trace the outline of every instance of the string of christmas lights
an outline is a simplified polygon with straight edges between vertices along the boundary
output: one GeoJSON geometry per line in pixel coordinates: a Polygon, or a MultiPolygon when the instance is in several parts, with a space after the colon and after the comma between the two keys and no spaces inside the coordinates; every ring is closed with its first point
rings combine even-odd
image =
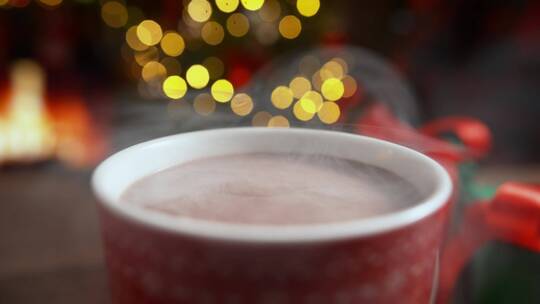
{"type": "MultiPolygon", "coordinates": [[[[213,4],[206,0],[192,0],[184,3],[181,22],[184,33],[172,30],[163,31],[162,26],[154,20],[146,19],[135,25],[128,27],[125,35],[127,43],[133,52],[135,61],[141,68],[141,78],[152,88],[160,88],[165,96],[172,99],[182,99],[190,89],[201,90],[210,86],[210,94],[203,92],[194,98],[193,105],[196,112],[202,115],[208,115],[216,110],[216,105],[229,103],[232,113],[241,116],[250,115],[254,108],[253,98],[244,92],[237,93],[235,87],[230,80],[222,78],[225,67],[222,60],[214,56],[209,57],[201,63],[194,64],[188,67],[184,75],[179,74],[182,55],[190,44],[195,44],[201,41],[210,46],[218,46],[223,42],[227,33],[234,38],[246,36],[250,30],[254,32],[260,43],[267,44],[276,41],[278,32],[284,39],[292,40],[298,38],[302,30],[301,18],[309,18],[315,16],[320,8],[320,0],[298,0],[295,4],[296,12],[300,18],[294,14],[281,15],[287,5],[275,0],[216,0],[213,4]],[[220,24],[218,14],[226,14],[224,25],[220,24]],[[160,61],[160,54],[167,56],[160,61]],[[272,26],[270,31],[268,25],[272,26]]],[[[275,108],[284,111],[292,109],[293,116],[302,121],[308,121],[317,116],[323,123],[330,124],[335,123],[340,118],[340,108],[336,102],[344,96],[346,83],[348,93],[354,90],[356,84],[354,79],[346,74],[346,62],[340,58],[336,58],[319,67],[312,67],[313,73],[309,74],[304,71],[285,85],[278,85],[269,97],[275,108]]],[[[102,17],[106,24],[112,27],[125,27],[128,22],[130,9],[119,2],[109,1],[102,6],[102,17]]],[[[252,125],[278,126],[282,127],[291,125],[284,115],[273,116],[265,112],[254,113],[252,125]]]]}
{"type": "MultiPolygon", "coordinates": [[[[300,122],[307,122],[317,117],[322,123],[331,124],[338,122],[341,114],[339,99],[352,96],[356,88],[356,80],[347,73],[347,62],[342,58],[334,58],[321,64],[317,58],[307,56],[299,65],[298,72],[292,79],[285,79],[274,88],[270,96],[251,96],[247,93],[239,91],[240,84],[225,73],[228,69],[222,59],[212,54],[196,62],[189,62],[194,56],[186,56],[200,53],[207,50],[220,51],[225,41],[232,40],[249,36],[262,45],[269,45],[277,42],[280,36],[285,41],[295,40],[301,36],[304,22],[317,15],[321,8],[320,0],[216,0],[212,2],[205,0],[185,0],[179,4],[175,22],[171,23],[169,18],[159,18],[166,26],[146,17],[143,9],[118,0],[101,1],[101,17],[107,26],[124,30],[125,43],[121,51],[122,55],[129,63],[129,73],[139,81],[139,91],[143,96],[156,97],[165,96],[172,100],[182,100],[190,90],[197,92],[192,103],[194,111],[201,115],[211,115],[219,105],[228,105],[232,113],[239,116],[252,116],[252,125],[279,126],[290,126],[287,115],[273,115],[264,111],[255,112],[255,102],[268,102],[277,110],[289,113],[300,122]]],[[[63,0],[38,0],[43,4],[57,7],[63,0]]],[[[10,5],[18,1],[9,1],[10,5]]]]}

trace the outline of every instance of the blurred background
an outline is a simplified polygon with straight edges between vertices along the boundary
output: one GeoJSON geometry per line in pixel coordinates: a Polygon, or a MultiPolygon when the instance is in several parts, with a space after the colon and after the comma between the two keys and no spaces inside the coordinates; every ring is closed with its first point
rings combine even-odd
{"type": "MultiPolygon", "coordinates": [[[[427,122],[450,115],[469,116],[483,121],[492,132],[493,144],[489,155],[470,163],[464,183],[476,183],[485,195],[491,195],[494,187],[506,180],[539,182],[540,174],[540,1],[512,0],[304,1],[288,0],[244,1],[169,0],[159,1],[83,0],[0,0],[0,303],[33,303],[47,298],[48,303],[108,303],[94,199],[88,184],[91,171],[99,161],[117,150],[151,138],[193,130],[230,126],[307,127],[354,130],[373,103],[383,103],[406,126],[418,127],[427,122]]],[[[476,255],[463,273],[454,296],[454,303],[540,303],[540,255],[508,245],[493,242],[476,255]]]]}

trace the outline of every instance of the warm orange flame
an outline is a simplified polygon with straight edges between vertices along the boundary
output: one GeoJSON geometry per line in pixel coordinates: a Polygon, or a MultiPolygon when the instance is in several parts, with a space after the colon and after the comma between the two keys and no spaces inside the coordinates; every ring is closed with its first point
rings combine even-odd
{"type": "Polygon", "coordinates": [[[0,164],[7,163],[33,162],[53,158],[57,158],[73,166],[84,166],[94,163],[104,152],[105,147],[103,139],[92,127],[92,120],[82,100],[76,95],[55,96],[54,101],[51,106],[47,107],[45,102],[46,98],[44,75],[42,70],[36,63],[29,61],[20,61],[14,65],[11,74],[11,88],[0,97],[0,104],[5,103],[0,112],[0,164]]]}
{"type": "Polygon", "coordinates": [[[33,161],[48,158],[54,153],[57,139],[54,133],[51,122],[46,112],[44,102],[44,79],[42,69],[36,64],[29,61],[21,61],[14,65],[11,75],[11,94],[7,94],[8,102],[3,115],[0,118],[0,163],[7,162],[33,161]]]}

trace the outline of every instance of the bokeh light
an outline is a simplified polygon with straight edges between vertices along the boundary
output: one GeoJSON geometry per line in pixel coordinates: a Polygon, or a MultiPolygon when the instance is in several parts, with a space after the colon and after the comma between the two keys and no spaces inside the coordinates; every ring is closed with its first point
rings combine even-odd
{"type": "Polygon", "coordinates": [[[335,57],[330,60],[337,63],[341,66],[342,69],[342,72],[344,75],[348,73],[348,66],[347,62],[343,59],[338,57],[335,57]]]}
{"type": "Polygon", "coordinates": [[[11,0],[0,0],[0,6],[5,6],[3,5],[9,4],[7,3],[11,0]]]}
{"type": "Polygon", "coordinates": [[[215,101],[212,98],[208,93],[202,93],[195,97],[193,105],[195,112],[201,115],[206,116],[210,115],[211,114],[215,111],[216,105],[215,101]]]}
{"type": "Polygon", "coordinates": [[[322,85],[321,87],[321,91],[324,97],[330,101],[334,101],[338,100],[343,97],[344,91],[344,86],[341,80],[336,78],[330,78],[326,80],[325,80],[322,85]]]}
{"type": "Polygon", "coordinates": [[[293,93],[293,96],[298,99],[302,97],[305,93],[311,90],[311,84],[309,80],[304,77],[299,76],[292,79],[290,83],[289,82],[289,86],[293,93]]]}
{"type": "Polygon", "coordinates": [[[328,124],[332,124],[339,120],[340,114],[340,109],[338,105],[334,102],[328,101],[330,102],[324,102],[321,108],[317,114],[319,118],[323,123],[328,124]]]}
{"type": "MultiPolygon", "coordinates": [[[[101,15],[104,22],[109,26],[114,28],[118,28],[122,27],[127,24],[128,18],[128,13],[126,7],[122,3],[114,1],[109,1],[104,4],[101,8],[101,15]]],[[[56,1],[59,3],[62,1],[56,1]]]]}
{"type": "Polygon", "coordinates": [[[208,71],[204,66],[197,64],[196,65],[192,65],[187,71],[186,73],[186,77],[187,81],[191,87],[198,89],[204,88],[208,83],[209,81],[209,75],[208,71]]]}
{"type": "Polygon", "coordinates": [[[210,18],[212,14],[212,9],[211,5],[208,1],[204,0],[192,0],[188,5],[188,13],[192,20],[196,21],[197,22],[205,22],[210,19],[210,18]]]}
{"type": "Polygon", "coordinates": [[[230,13],[236,10],[239,4],[239,0],[216,0],[215,2],[219,10],[220,10],[225,13],[230,13]]]}
{"type": "Polygon", "coordinates": [[[291,15],[288,15],[281,19],[279,23],[279,31],[282,36],[287,39],[293,39],[297,37],[300,33],[302,28],[300,20],[295,16],[291,15]]]}
{"type": "Polygon", "coordinates": [[[342,79],[342,81],[344,86],[344,90],[343,97],[347,97],[346,98],[353,96],[357,90],[357,85],[356,81],[352,76],[348,75],[342,79]]]}
{"type": "MultiPolygon", "coordinates": [[[[127,8],[123,0],[108,0],[102,2],[102,17],[106,24],[112,27],[126,27],[125,38],[127,45],[123,44],[123,51],[139,65],[129,64],[130,70],[147,83],[146,95],[166,96],[172,99],[180,99],[187,94],[188,86],[197,89],[203,89],[213,82],[208,93],[200,94],[193,100],[193,106],[196,112],[202,115],[208,115],[215,112],[217,104],[229,102],[232,112],[240,116],[252,115],[255,105],[251,96],[245,93],[235,93],[235,87],[223,75],[238,84],[232,76],[234,69],[225,70],[224,62],[215,56],[207,57],[202,63],[191,65],[183,75],[179,57],[187,49],[191,52],[199,52],[205,43],[214,46],[223,43],[226,30],[232,37],[243,37],[251,31],[261,44],[269,45],[278,40],[280,35],[287,39],[296,39],[302,31],[301,15],[305,17],[315,16],[320,9],[320,0],[291,0],[287,1],[271,0],[215,0],[215,4],[207,0],[182,0],[184,9],[176,31],[164,31],[158,23],[150,19],[144,20],[144,13],[139,9],[137,14],[131,14],[132,6],[127,8]],[[296,17],[292,11],[295,4],[298,12],[296,17]],[[214,15],[213,9],[220,10],[214,15]],[[244,8],[239,10],[240,2],[244,8]]],[[[276,87],[271,94],[271,103],[276,109],[285,110],[290,108],[294,117],[306,122],[317,114],[324,123],[331,123],[339,118],[339,107],[333,102],[344,96],[352,96],[356,90],[356,81],[347,75],[348,67],[346,61],[337,57],[323,65],[317,57],[307,55],[300,62],[298,75],[291,80],[289,84],[276,87]]],[[[290,125],[287,117],[280,115],[273,115],[265,111],[254,114],[252,122],[254,126],[286,127],[290,125]]]]}
{"type": "Polygon", "coordinates": [[[148,46],[141,42],[138,37],[137,34],[137,26],[131,26],[127,31],[125,37],[126,42],[130,47],[131,48],[136,51],[141,51],[145,50],[149,47],[148,46]]]}
{"type": "Polygon", "coordinates": [[[264,0],[241,0],[241,2],[244,8],[248,10],[254,11],[258,10],[263,6],[264,2],[264,0]]]}
{"type": "Polygon", "coordinates": [[[302,101],[298,101],[294,104],[293,109],[293,113],[295,117],[299,120],[304,121],[308,121],[312,119],[314,117],[315,113],[313,112],[311,113],[306,111],[302,105],[302,101]]]}
{"type": "Polygon", "coordinates": [[[226,25],[227,29],[232,36],[237,37],[241,37],[245,35],[249,30],[250,26],[249,21],[247,17],[241,13],[234,13],[227,18],[226,25]]]}
{"type": "Polygon", "coordinates": [[[209,73],[210,77],[210,79],[216,79],[221,77],[224,73],[224,64],[219,58],[212,56],[210,56],[204,60],[202,64],[206,67],[209,73]]]}
{"type": "Polygon", "coordinates": [[[310,17],[315,15],[318,11],[320,7],[320,1],[318,0],[297,0],[296,5],[298,12],[302,15],[306,17],[310,17]]]}
{"type": "Polygon", "coordinates": [[[168,75],[176,75],[180,74],[182,70],[179,62],[176,58],[170,57],[165,57],[159,62],[166,68],[167,74],[168,75]]]}
{"type": "MultiPolygon", "coordinates": [[[[199,30],[202,25],[203,24],[194,20],[193,20],[189,14],[187,9],[186,9],[182,11],[182,20],[185,25],[187,25],[186,29],[190,32],[191,35],[195,34],[195,30],[199,30]]],[[[182,27],[184,26],[179,23],[179,27],[182,26],[182,27]]],[[[198,33],[197,31],[197,35],[199,35],[198,33]]]]}
{"type": "Polygon", "coordinates": [[[184,40],[181,35],[175,32],[167,32],[163,37],[161,40],[160,44],[163,51],[166,54],[173,57],[181,55],[184,50],[185,46],[185,44],[184,40]]]}
{"type": "Polygon", "coordinates": [[[156,47],[151,47],[143,51],[137,52],[135,52],[134,57],[135,61],[141,66],[143,66],[149,62],[152,61],[157,61],[159,57],[159,53],[156,47]]]}
{"type": "Polygon", "coordinates": [[[147,63],[146,63],[142,69],[141,74],[142,78],[147,82],[149,82],[163,79],[166,75],[166,70],[164,66],[159,62],[155,61],[151,61],[147,63]]]}
{"type": "Polygon", "coordinates": [[[268,127],[275,128],[287,128],[291,125],[290,124],[287,118],[281,115],[277,115],[270,118],[270,120],[268,122],[268,127]]]}
{"type": "Polygon", "coordinates": [[[292,90],[288,87],[284,86],[277,86],[273,91],[271,95],[271,101],[274,106],[279,109],[285,109],[289,107],[292,103],[293,101],[293,94],[292,90]]]}
{"type": "Polygon", "coordinates": [[[162,30],[159,24],[152,20],[143,20],[137,27],[137,37],[142,43],[146,45],[151,46],[155,45],[159,43],[162,37],[162,30]]]}
{"type": "Polygon", "coordinates": [[[313,88],[319,91],[321,90],[322,82],[323,82],[320,71],[318,71],[314,73],[311,79],[313,86],[313,88]]]}
{"type": "Polygon", "coordinates": [[[308,91],[302,97],[299,101],[299,104],[302,106],[303,110],[309,113],[315,113],[319,111],[319,110],[322,106],[323,102],[323,98],[318,92],[314,91],[308,91]]]}
{"type": "Polygon", "coordinates": [[[236,114],[240,116],[245,116],[250,114],[254,107],[252,99],[250,96],[244,93],[239,93],[232,98],[230,106],[231,106],[231,110],[236,114]]]}
{"type": "Polygon", "coordinates": [[[224,36],[224,30],[222,26],[218,23],[214,21],[210,21],[206,23],[205,23],[201,30],[201,36],[202,38],[207,44],[212,45],[216,45],[220,44],[223,40],[224,36]]]}
{"type": "Polygon", "coordinates": [[[179,99],[183,97],[186,93],[187,91],[187,85],[185,80],[181,77],[177,75],[173,75],[175,76],[170,76],[166,78],[162,85],[163,91],[167,97],[174,99],[179,99]]]}
{"type": "Polygon", "coordinates": [[[320,70],[320,75],[323,81],[332,78],[342,79],[341,78],[345,75],[342,65],[335,61],[330,61],[326,63],[325,63],[321,69],[320,70]]]}
{"type": "Polygon", "coordinates": [[[306,98],[302,98],[297,102],[302,108],[302,110],[306,112],[311,114],[315,114],[317,111],[317,109],[315,103],[310,99],[306,98]]]}
{"type": "Polygon", "coordinates": [[[220,79],[213,83],[211,87],[211,93],[213,98],[217,101],[222,103],[227,102],[231,99],[234,94],[234,88],[233,86],[228,80],[224,79],[220,79]]]}
{"type": "Polygon", "coordinates": [[[260,111],[255,114],[252,119],[252,126],[259,127],[265,127],[267,126],[269,121],[272,117],[273,116],[269,113],[265,111],[260,111]]]}
{"type": "Polygon", "coordinates": [[[280,17],[281,11],[281,7],[280,3],[276,0],[266,0],[264,4],[260,10],[258,12],[261,19],[262,20],[266,22],[274,22],[280,17]]]}

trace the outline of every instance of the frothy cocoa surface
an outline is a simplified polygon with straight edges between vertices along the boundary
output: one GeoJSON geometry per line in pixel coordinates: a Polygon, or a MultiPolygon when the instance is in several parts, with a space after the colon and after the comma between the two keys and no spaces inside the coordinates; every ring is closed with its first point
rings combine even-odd
{"type": "Polygon", "coordinates": [[[338,222],[381,215],[405,208],[419,201],[421,196],[414,186],[404,179],[386,170],[356,162],[316,155],[275,154],[258,153],[213,157],[196,160],[175,166],[152,175],[145,177],[131,185],[121,196],[122,203],[136,205],[151,212],[160,212],[175,217],[187,217],[222,222],[249,224],[278,225],[283,224],[287,225],[338,222]]]}

